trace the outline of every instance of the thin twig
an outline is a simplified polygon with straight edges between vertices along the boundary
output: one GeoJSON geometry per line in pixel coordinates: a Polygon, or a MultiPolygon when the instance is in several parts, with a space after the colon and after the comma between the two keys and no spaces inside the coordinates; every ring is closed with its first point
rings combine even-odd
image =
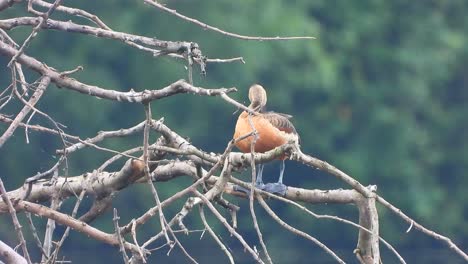
{"type": "MultiPolygon", "coordinates": [[[[46,228],[44,236],[44,240],[43,246],[45,254],[45,255],[42,256],[42,262],[46,262],[46,261],[51,259],[51,255],[53,240],[53,234],[55,230],[56,225],[55,224],[55,220],[50,218],[47,221],[46,228]]],[[[50,208],[53,210],[57,210],[61,206],[62,202],[62,200],[58,197],[54,197],[51,202],[50,208]]]]}
{"type": "MultiPolygon", "coordinates": [[[[68,225],[67,227],[59,242],[57,243],[54,251],[52,255],[54,260],[56,260],[58,256],[60,250],[63,244],[68,236],[71,229],[68,225]]],[[[80,205],[86,193],[86,192],[84,189],[80,194],[76,201],[72,212],[71,215],[72,218],[75,218],[78,211],[80,205]]]]}
{"type": "MultiPolygon", "coordinates": [[[[210,173],[213,173],[220,165],[223,161],[223,168],[220,176],[211,190],[205,194],[212,199],[213,199],[222,192],[229,179],[231,172],[230,173],[231,167],[227,159],[232,146],[233,140],[228,145],[225,152],[219,162],[214,165],[207,174],[200,178],[193,184],[184,190],[177,193],[170,198],[164,201],[162,205],[167,201],[171,199],[174,201],[174,197],[179,197],[187,191],[194,192],[198,192],[196,189],[198,185],[202,183],[209,177],[210,173]]],[[[182,223],[184,217],[192,210],[193,206],[200,203],[203,200],[196,198],[190,197],[179,212],[166,226],[171,226],[175,223],[178,223],[185,231],[185,228],[182,223]]],[[[151,237],[148,241],[144,243],[143,247],[147,247],[151,243],[159,238],[163,234],[161,230],[161,232],[155,236],[151,237]]],[[[148,211],[151,212],[152,210],[148,211]]]]}
{"type": "Polygon", "coordinates": [[[14,55],[8,64],[9,68],[17,59],[24,51],[26,47],[32,40],[37,34],[37,33],[41,28],[47,21],[49,17],[55,9],[59,6],[62,1],[63,0],[56,0],[46,13],[42,15],[40,22],[33,30],[26,40],[24,41],[17,54],[14,55]]]}
{"type": "Polygon", "coordinates": [[[249,194],[249,207],[253,223],[262,248],[267,259],[268,263],[272,264],[273,263],[266,246],[263,240],[263,236],[260,230],[254,208],[254,201],[255,185],[257,180],[255,160],[255,145],[259,137],[256,129],[253,123],[252,114],[249,113],[248,117],[248,121],[250,126],[253,133],[253,139],[250,144],[251,164],[251,175],[252,173],[251,182],[251,186],[249,194]]]}
{"type": "Polygon", "coordinates": [[[145,126],[145,122],[142,122],[130,128],[115,130],[117,131],[102,131],[98,132],[98,135],[92,138],[84,140],[84,142],[79,142],[62,150],[58,150],[57,153],[60,154],[67,154],[72,153],[83,148],[87,146],[94,145],[99,142],[104,140],[104,139],[116,137],[123,137],[135,134],[136,133],[141,132],[145,126]]]}
{"type": "MultiPolygon", "coordinates": [[[[186,194],[190,192],[214,174],[222,165],[234,146],[233,141],[230,141],[224,152],[220,157],[217,163],[204,175],[196,181],[190,186],[181,191],[178,192],[162,202],[160,206],[156,206],[151,208],[141,216],[135,220],[136,224],[139,225],[143,224],[149,220],[155,214],[162,208],[167,205],[172,203],[186,194]]],[[[126,225],[123,229],[122,233],[126,233],[130,231],[130,225],[126,225]]],[[[144,248],[156,239],[150,238],[143,246],[144,248]]]]}
{"type": "Polygon", "coordinates": [[[23,94],[26,96],[28,96],[28,84],[25,77],[22,69],[22,65],[21,64],[16,62],[15,65],[16,72],[18,73],[19,79],[23,94]]]}
{"type": "Polygon", "coordinates": [[[221,240],[220,240],[216,234],[209,225],[206,219],[203,208],[203,204],[202,206],[200,203],[199,208],[200,217],[205,227],[205,228],[211,236],[216,242],[220,247],[223,252],[225,253],[229,260],[231,264],[233,264],[235,263],[233,257],[231,253],[221,240]]]}
{"type": "MultiPolygon", "coordinates": [[[[316,214],[294,200],[304,196],[303,191],[311,192],[313,191],[318,193],[313,195],[317,198],[322,197],[328,197],[328,199],[317,199],[316,202],[327,203],[340,203],[344,204],[349,203],[354,203],[362,197],[356,190],[328,190],[324,191],[320,190],[308,190],[289,186],[285,197],[284,197],[255,188],[255,192],[265,197],[275,199],[292,205],[300,209],[310,215],[318,219],[329,219],[351,225],[372,235],[372,231],[360,225],[346,219],[341,218],[337,216],[316,214]],[[334,191],[341,193],[350,191],[355,193],[355,195],[334,195],[334,191]],[[345,199],[331,199],[332,196],[338,196],[349,197],[345,199]]],[[[393,246],[384,239],[379,236],[379,240],[392,251],[402,264],[406,263],[405,261],[393,246]]],[[[244,188],[250,188],[251,185],[237,179],[231,177],[231,181],[235,184],[244,188]]],[[[307,199],[299,200],[310,203],[312,202],[307,199]]]]}
{"type": "Polygon", "coordinates": [[[206,59],[206,62],[209,63],[223,63],[236,62],[238,61],[244,64],[246,63],[243,57],[235,57],[237,58],[223,59],[216,58],[214,59],[209,59],[211,58],[206,59]]]}
{"type": "MultiPolygon", "coordinates": [[[[157,206],[161,209],[161,202],[157,191],[152,181],[150,176],[148,160],[149,158],[148,150],[149,140],[149,135],[152,118],[151,117],[151,111],[150,102],[144,104],[146,119],[144,128],[143,143],[143,161],[145,166],[144,170],[148,185],[149,185],[157,206]]],[[[166,220],[164,215],[162,209],[158,210],[159,218],[161,226],[161,229],[164,234],[167,244],[171,244],[172,242],[167,233],[166,226],[166,220]]]]}
{"type": "Polygon", "coordinates": [[[52,174],[58,170],[58,168],[62,163],[65,159],[64,155],[63,157],[62,155],[59,160],[55,163],[55,165],[48,170],[41,173],[38,173],[34,176],[30,177],[26,179],[25,183],[29,183],[34,182],[38,180],[46,177],[52,174]]]}
{"type": "MultiPolygon", "coordinates": [[[[175,235],[175,234],[171,227],[169,227],[168,230],[172,236],[174,240],[176,245],[178,245],[178,246],[184,254],[192,263],[197,264],[199,263],[187,252],[187,251],[183,246],[176,236],[175,235]]],[[[169,255],[171,248],[167,254],[169,255]]],[[[186,233],[184,229],[183,231],[185,233],[186,233]]]]}
{"type": "Polygon", "coordinates": [[[8,42],[16,48],[19,48],[19,46],[6,32],[2,29],[0,29],[0,37],[1,37],[0,39],[4,40],[8,42]]]}
{"type": "Polygon", "coordinates": [[[315,238],[306,233],[296,229],[285,222],[278,217],[274,212],[266,203],[263,199],[261,195],[257,195],[256,197],[260,204],[267,212],[271,217],[287,230],[295,234],[303,237],[313,242],[328,253],[329,254],[338,262],[344,264],[345,262],[334,253],[334,252],[321,242],[315,238]]]}
{"type": "MultiPolygon", "coordinates": [[[[372,235],[372,231],[362,226],[351,221],[337,216],[329,215],[325,215],[317,214],[308,209],[304,206],[292,200],[284,198],[280,196],[272,194],[270,198],[276,199],[281,201],[292,205],[298,208],[317,219],[328,219],[348,224],[366,232],[372,235]]],[[[403,258],[393,246],[384,239],[383,238],[379,236],[379,240],[386,246],[387,246],[390,251],[395,254],[395,255],[402,264],[406,264],[406,262],[403,258]]]]}
{"type": "Polygon", "coordinates": [[[459,255],[466,261],[468,261],[468,255],[464,252],[454,243],[449,238],[439,234],[433,231],[426,228],[409,217],[405,214],[399,209],[388,202],[380,196],[376,196],[376,200],[381,204],[400,217],[411,225],[416,229],[431,237],[444,242],[448,245],[448,247],[459,255]]]}
{"type": "MultiPolygon", "coordinates": [[[[100,18],[95,15],[83,10],[77,8],[73,8],[67,7],[62,5],[57,7],[56,10],[71,15],[85,18],[93,22],[98,26],[105,29],[110,30],[111,30],[100,18]]],[[[46,2],[41,0],[31,0],[32,3],[43,7],[50,8],[51,8],[52,4],[46,2]]]]}
{"type": "Polygon", "coordinates": [[[208,29],[222,34],[228,36],[240,39],[247,40],[267,41],[272,40],[292,40],[317,39],[314,37],[309,36],[295,37],[258,37],[241,35],[234,33],[227,32],[218,28],[204,23],[200,21],[183,15],[177,12],[176,10],[170,9],[159,3],[153,0],[144,0],[145,3],[157,8],[168,13],[201,27],[204,29],[208,29]]]}
{"type": "MultiPolygon", "coordinates": [[[[92,238],[105,243],[113,246],[117,246],[118,244],[117,238],[113,234],[109,234],[91,226],[68,215],[41,205],[25,201],[18,201],[15,205],[16,210],[23,210],[44,217],[54,220],[63,225],[69,226],[76,231],[81,232],[92,238]]],[[[136,246],[130,243],[126,242],[124,244],[126,249],[137,252],[136,246]]]]}
{"type": "Polygon", "coordinates": [[[0,138],[0,149],[6,141],[11,137],[18,126],[21,122],[31,110],[34,106],[39,100],[50,83],[51,79],[47,76],[44,76],[41,80],[39,85],[34,93],[31,97],[27,105],[24,106],[22,110],[18,113],[13,121],[8,128],[3,134],[0,138]]]}
{"type": "Polygon", "coordinates": [[[40,239],[36,228],[32,219],[31,213],[27,212],[25,212],[25,215],[27,219],[35,242],[37,246],[41,251],[42,255],[46,255],[40,239]]]}
{"type": "Polygon", "coordinates": [[[8,197],[2,180],[0,177],[0,193],[4,202],[7,204],[10,214],[12,218],[16,233],[25,258],[28,264],[32,263],[30,258],[25,239],[22,232],[22,228],[17,217],[15,208],[14,208],[12,203],[8,197]]]}
{"type": "MultiPolygon", "coordinates": [[[[145,263],[146,263],[146,259],[145,256],[142,251],[141,248],[138,243],[136,232],[136,228],[135,221],[132,221],[132,227],[131,232],[134,244],[135,244],[138,250],[138,253],[142,262],[145,263]]],[[[120,234],[120,229],[119,232],[120,234]]]]}
{"type": "Polygon", "coordinates": [[[258,263],[264,263],[258,255],[255,250],[251,248],[241,235],[231,226],[230,226],[228,222],[217,210],[205,196],[197,191],[193,191],[197,196],[198,197],[203,200],[204,204],[208,207],[220,222],[227,228],[229,232],[239,240],[244,247],[245,251],[246,249],[258,263]]]}
{"type": "MultiPolygon", "coordinates": [[[[111,149],[99,146],[92,143],[87,140],[83,140],[76,136],[70,135],[63,132],[60,132],[56,130],[41,126],[37,125],[30,125],[21,123],[17,126],[27,129],[35,130],[35,131],[53,134],[54,135],[61,135],[67,139],[78,141],[77,144],[81,144],[106,152],[112,153],[117,155],[116,159],[123,157],[134,159],[139,159],[138,157],[130,155],[132,153],[143,150],[138,150],[139,148],[134,149],[121,152],[111,149]]],[[[47,176],[52,172],[51,169],[47,171],[34,176],[28,179],[26,182],[34,181],[47,176]]],[[[12,123],[13,120],[4,115],[0,114],[0,122],[8,123],[12,123]]],[[[116,160],[109,160],[107,164],[101,166],[105,167],[116,160]]],[[[56,151],[62,154],[65,150],[61,149],[56,151]]],[[[197,154],[196,152],[192,154],[197,154]]],[[[170,149],[166,149],[169,151],[170,149]]],[[[66,156],[62,156],[63,158],[66,156]]],[[[103,168],[99,169],[102,170],[103,168]]]]}
{"type": "Polygon", "coordinates": [[[368,188],[362,185],[361,183],[339,169],[325,161],[319,159],[306,154],[302,153],[299,147],[296,145],[292,154],[289,159],[300,162],[304,164],[321,170],[335,176],[342,181],[348,184],[353,188],[364,196],[368,198],[373,196],[374,192],[368,188]]]}
{"type": "Polygon", "coordinates": [[[120,218],[117,213],[117,209],[115,208],[114,208],[113,212],[114,218],[113,216],[114,227],[116,232],[117,238],[119,242],[119,247],[123,257],[124,261],[125,264],[131,263],[130,262],[130,261],[125,249],[124,242],[124,240],[120,232],[120,228],[118,222],[118,221],[120,218]]]}

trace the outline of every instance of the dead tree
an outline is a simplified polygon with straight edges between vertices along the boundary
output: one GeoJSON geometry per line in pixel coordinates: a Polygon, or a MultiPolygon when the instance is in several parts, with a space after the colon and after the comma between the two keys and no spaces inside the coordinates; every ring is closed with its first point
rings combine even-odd
{"type": "MultiPolygon", "coordinates": [[[[39,0],[31,0],[25,5],[30,16],[0,20],[0,55],[9,61],[8,67],[0,70],[2,76],[11,75],[11,84],[1,91],[0,110],[14,100],[22,102],[22,108],[13,117],[0,113],[0,120],[5,129],[0,138],[0,148],[19,130],[31,130],[54,135],[62,139],[64,146],[56,151],[60,157],[57,163],[48,170],[28,178],[17,190],[6,191],[3,184],[13,175],[2,175],[0,182],[0,213],[11,215],[22,256],[0,240],[0,257],[7,263],[55,263],[62,245],[70,232],[83,232],[91,239],[115,246],[121,251],[124,263],[145,263],[151,253],[147,248],[157,242],[165,244],[160,250],[170,250],[174,247],[179,247],[191,262],[198,263],[175,235],[176,226],[190,236],[190,230],[183,224],[187,214],[198,214],[208,234],[215,240],[230,262],[234,263],[236,258],[207,222],[205,212],[218,221],[237,239],[257,263],[274,263],[268,252],[268,240],[264,238],[257,222],[253,203],[259,203],[273,220],[292,233],[307,239],[324,250],[338,263],[345,263],[333,250],[311,235],[299,230],[280,218],[269,206],[266,200],[274,199],[300,209],[307,218],[330,219],[359,229],[358,243],[354,252],[360,263],[380,263],[380,244],[390,249],[401,263],[406,263],[396,250],[379,235],[379,219],[375,205],[379,204],[407,222],[412,227],[444,243],[464,260],[468,260],[468,256],[447,238],[423,227],[378,195],[376,186],[364,186],[352,177],[326,162],[303,153],[297,144],[289,143],[266,153],[240,153],[232,151],[236,139],[227,142],[224,153],[209,153],[194,145],[165,124],[162,119],[156,120],[151,117],[151,105],[160,100],[183,93],[220,98],[233,107],[256,113],[228,96],[237,88],[222,88],[210,89],[194,86],[192,79],[192,67],[199,67],[203,74],[207,63],[243,62],[243,58],[219,59],[207,58],[201,46],[189,41],[166,41],[111,29],[97,16],[87,11],[64,6],[60,0],[50,3],[39,0]],[[178,80],[166,87],[155,87],[149,90],[123,92],[82,82],[71,77],[75,72],[83,70],[82,65],[68,71],[58,70],[48,66],[46,62],[28,55],[28,45],[36,35],[47,30],[59,31],[63,34],[80,34],[117,41],[155,57],[167,56],[186,63],[188,70],[187,80],[178,80]],[[35,106],[52,85],[101,99],[142,105],[146,118],[134,126],[113,131],[104,131],[89,139],[67,133],[53,118],[35,106]],[[348,185],[349,189],[323,190],[288,187],[286,195],[282,197],[254,188],[253,182],[245,182],[236,178],[235,172],[270,161],[287,153],[290,159],[307,165],[312,169],[319,169],[334,176],[348,185]],[[119,223],[119,214],[115,208],[113,222],[115,232],[107,233],[92,226],[92,221],[112,206],[113,199],[121,190],[135,184],[146,184],[153,194],[154,206],[128,223],[119,223]],[[60,175],[60,169],[65,166],[69,154],[88,148],[115,155],[94,170],[76,176],[60,175]],[[250,212],[261,246],[260,252],[242,237],[242,228],[237,226],[236,212],[240,208],[228,200],[233,196],[249,199],[250,212]],[[322,203],[353,204],[359,212],[358,224],[336,216],[315,214],[298,202],[317,204],[322,203]],[[140,146],[123,151],[117,151],[99,145],[106,139],[134,135],[142,135],[140,146]],[[161,200],[157,190],[163,182],[186,176],[193,178],[193,184],[180,190],[167,199],[161,200]],[[138,241],[139,227],[153,218],[158,218],[162,226],[148,241],[138,241]],[[23,232],[32,233],[43,259],[31,259],[23,232]],[[32,28],[30,35],[21,43],[10,36],[9,31],[18,27],[32,28]],[[34,225],[35,216],[48,218],[44,239],[39,238],[34,225]],[[94,197],[94,203],[85,214],[78,216],[77,212],[84,195],[94,197]],[[164,210],[186,195],[190,196],[177,214],[170,216],[164,210]],[[78,24],[70,21],[52,19],[54,13],[62,13],[72,18],[78,16],[88,20],[89,24],[78,24]],[[31,115],[40,115],[51,121],[53,128],[30,123],[31,115]],[[53,241],[55,222],[68,227],[59,241],[53,241]],[[61,203],[68,199],[76,199],[73,211],[66,213],[59,211],[61,203]],[[25,67],[41,76],[29,84],[23,71],[25,67]],[[108,166],[121,159],[127,160],[119,170],[107,171],[108,166]],[[231,215],[231,219],[227,220],[213,204],[218,204],[231,215]],[[250,195],[235,191],[235,184],[250,189],[250,195]],[[28,223],[19,223],[18,213],[27,215],[28,223]],[[160,136],[155,142],[150,141],[150,133],[160,136]]],[[[148,8],[168,13],[185,21],[233,38],[263,41],[281,41],[310,39],[313,37],[266,37],[246,36],[228,32],[181,14],[154,1],[144,0],[148,8]]],[[[10,8],[19,8],[20,0],[1,0],[0,11],[10,8]]],[[[255,131],[242,137],[255,135],[255,131]]]]}

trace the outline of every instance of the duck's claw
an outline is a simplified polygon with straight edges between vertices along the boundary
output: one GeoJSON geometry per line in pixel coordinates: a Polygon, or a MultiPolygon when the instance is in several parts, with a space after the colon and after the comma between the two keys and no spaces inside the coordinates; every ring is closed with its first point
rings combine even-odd
{"type": "MultiPolygon", "coordinates": [[[[242,187],[238,185],[234,185],[233,190],[234,188],[234,191],[246,193],[248,197],[250,194],[250,187],[249,189],[242,187]]],[[[257,189],[264,190],[266,185],[263,183],[256,183],[255,186],[257,189]]]]}
{"type": "MultiPolygon", "coordinates": [[[[265,184],[261,183],[257,183],[255,186],[256,188],[270,193],[275,194],[282,196],[285,196],[287,190],[287,186],[281,183],[269,183],[265,184]]],[[[233,186],[234,191],[246,193],[249,197],[250,193],[250,189],[245,188],[237,185],[233,186]]]]}
{"type": "Polygon", "coordinates": [[[263,190],[270,193],[277,194],[281,196],[285,196],[287,190],[287,186],[282,183],[276,182],[278,183],[268,183],[264,186],[263,190]]]}

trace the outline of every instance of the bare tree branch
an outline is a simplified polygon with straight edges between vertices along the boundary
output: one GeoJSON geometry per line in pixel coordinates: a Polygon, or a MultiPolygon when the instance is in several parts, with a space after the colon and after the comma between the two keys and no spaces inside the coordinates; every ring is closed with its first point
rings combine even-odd
{"type": "Polygon", "coordinates": [[[17,3],[21,2],[23,0],[0,0],[0,11],[2,11],[8,8],[17,3]]]}
{"type": "Polygon", "coordinates": [[[260,258],[256,252],[250,247],[241,235],[237,232],[235,230],[232,226],[230,226],[226,219],[221,215],[211,203],[208,198],[203,195],[202,194],[197,192],[197,196],[204,202],[211,211],[233,236],[235,236],[241,243],[244,247],[252,256],[258,263],[264,263],[260,258]]]}
{"type": "Polygon", "coordinates": [[[206,229],[211,236],[216,242],[220,247],[223,252],[225,253],[229,260],[231,264],[233,264],[235,263],[232,255],[227,248],[212,229],[209,225],[206,219],[203,208],[203,205],[200,205],[199,208],[200,217],[206,229]]]}
{"type": "Polygon", "coordinates": [[[218,28],[204,23],[192,18],[183,15],[177,12],[176,10],[170,9],[161,4],[156,1],[152,0],[144,0],[145,3],[150,5],[170,14],[171,14],[184,20],[199,26],[204,29],[208,29],[213,31],[227,36],[245,40],[255,40],[259,41],[278,40],[296,40],[313,39],[317,39],[314,37],[278,37],[280,36],[274,37],[257,37],[241,35],[224,31],[218,28]]]}
{"type": "MultiPolygon", "coordinates": [[[[52,219],[59,223],[63,225],[69,226],[76,231],[84,233],[89,236],[97,240],[113,246],[118,246],[119,243],[117,239],[113,234],[109,234],[90,226],[85,223],[75,219],[68,215],[51,209],[47,207],[33,203],[25,201],[18,201],[15,205],[16,210],[23,210],[50,219],[52,219]]],[[[124,245],[126,249],[137,252],[136,246],[125,241],[124,245]]]]}
{"type": "MultiPolygon", "coordinates": [[[[24,257],[28,264],[32,264],[29,254],[22,230],[21,224],[20,224],[16,214],[16,211],[13,205],[8,196],[3,183],[2,179],[0,177],[0,194],[2,197],[3,202],[7,205],[8,210],[12,218],[13,223],[18,237],[18,239],[24,255],[24,257]]],[[[5,244],[1,244],[4,246],[3,251],[8,255],[9,253],[11,257],[16,259],[17,257],[9,252],[5,244]]]]}
{"type": "Polygon", "coordinates": [[[49,8],[47,12],[42,15],[39,19],[40,19],[40,21],[27,38],[23,43],[17,53],[13,56],[8,64],[9,68],[17,59],[19,55],[20,56],[28,45],[37,34],[37,33],[41,28],[47,21],[49,17],[60,4],[63,0],[56,0],[53,5],[49,8]]]}
{"type": "MultiPolygon", "coordinates": [[[[134,103],[139,103],[156,100],[180,93],[190,93],[208,96],[215,96],[236,91],[236,88],[205,89],[193,86],[182,80],[180,80],[164,88],[157,90],[146,90],[142,92],[136,92],[132,90],[129,92],[123,92],[105,89],[95,86],[86,85],[74,79],[62,76],[60,73],[52,69],[46,65],[29,56],[23,54],[18,57],[18,61],[27,67],[40,73],[40,74],[49,76],[52,82],[54,82],[57,86],[67,88],[88,95],[110,100],[131,102],[134,103]]],[[[10,47],[4,43],[0,41],[0,54],[8,56],[13,56],[18,53],[14,48],[10,47]]]]}
{"type": "Polygon", "coordinates": [[[449,248],[455,252],[460,256],[466,261],[468,261],[468,255],[447,237],[446,237],[426,228],[409,217],[405,214],[399,209],[388,202],[383,198],[381,196],[377,196],[375,200],[381,204],[400,217],[418,230],[438,240],[445,242],[449,248]]]}
{"type": "MultiPolygon", "coordinates": [[[[259,263],[274,263],[267,249],[268,237],[262,234],[254,208],[258,202],[268,214],[262,221],[276,221],[286,230],[312,241],[339,263],[345,263],[336,253],[311,235],[299,230],[280,218],[267,204],[264,199],[279,199],[284,205],[301,209],[301,216],[332,220],[339,224],[351,225],[358,230],[358,242],[354,252],[359,263],[380,264],[380,242],[386,245],[397,257],[402,264],[406,262],[400,255],[379,233],[379,218],[376,201],[410,224],[409,232],[413,227],[442,242],[468,262],[468,256],[448,238],[424,227],[409,217],[376,193],[376,186],[365,186],[351,176],[327,162],[302,152],[299,145],[291,142],[265,153],[255,153],[254,145],[258,135],[250,121],[253,132],[236,139],[230,140],[222,153],[211,153],[198,147],[163,123],[163,119],[153,120],[151,114],[151,102],[179,94],[188,94],[220,97],[228,104],[248,112],[250,117],[260,114],[227,96],[237,88],[209,89],[192,84],[193,64],[198,64],[203,75],[206,63],[245,62],[243,57],[222,59],[205,57],[198,43],[187,41],[167,41],[112,29],[95,14],[81,9],[61,5],[62,0],[48,2],[41,0],[27,0],[21,7],[34,17],[15,17],[0,20],[0,55],[10,61],[10,82],[0,93],[0,111],[15,105],[17,99],[21,109],[11,116],[0,113],[0,122],[7,124],[0,138],[0,148],[10,139],[17,128],[24,128],[26,143],[30,143],[29,132],[35,131],[61,137],[61,147],[55,151],[60,155],[52,167],[27,179],[24,185],[7,193],[0,179],[0,214],[10,213],[25,258],[21,257],[0,240],[0,252],[4,260],[11,263],[32,263],[30,258],[17,213],[26,212],[33,239],[43,255],[42,263],[62,263],[58,256],[62,245],[72,230],[86,234],[89,238],[119,248],[125,263],[149,263],[150,246],[157,243],[155,250],[167,250],[167,254],[184,254],[191,263],[198,263],[190,248],[181,243],[180,234],[189,235],[195,232],[208,232],[232,264],[237,256],[230,250],[228,241],[222,241],[219,231],[210,227],[203,209],[208,208],[213,215],[209,219],[222,224],[229,234],[237,240],[253,260],[259,263]],[[178,80],[167,86],[135,91],[129,88],[126,93],[110,87],[100,87],[85,83],[70,76],[84,69],[81,65],[63,72],[47,65],[48,61],[27,55],[26,49],[40,30],[54,30],[63,35],[77,33],[84,37],[95,37],[125,44],[157,59],[161,56],[182,59],[187,62],[188,80],[178,80]],[[82,139],[81,135],[72,135],[65,126],[57,122],[43,110],[35,107],[51,82],[64,91],[69,90],[115,103],[122,102],[144,105],[145,120],[140,120],[133,126],[112,131],[102,131],[87,139],[82,139]],[[284,196],[275,195],[256,188],[256,166],[284,156],[335,176],[339,181],[348,185],[352,189],[317,190],[288,186],[284,196]],[[121,227],[116,209],[113,220],[115,233],[107,233],[88,224],[109,208],[121,190],[141,183],[149,185],[153,200],[146,210],[121,227]],[[78,176],[68,176],[68,154],[82,151],[86,147],[105,156],[106,161],[78,176]],[[240,208],[230,200],[234,197],[249,199],[251,221],[257,234],[260,251],[237,230],[237,212],[240,208]],[[336,216],[317,214],[300,204],[348,204],[356,207],[359,213],[359,223],[336,216]],[[110,138],[125,137],[138,134],[142,137],[138,144],[122,150],[103,147],[110,138]],[[193,182],[181,187],[164,199],[158,194],[162,183],[179,177],[189,177],[193,182]],[[137,235],[141,240],[142,225],[151,220],[159,221],[160,226],[151,234],[145,234],[146,241],[139,245],[137,235]],[[44,242],[40,239],[30,213],[47,219],[44,242]],[[254,136],[250,153],[232,152],[235,142],[254,136]],[[78,208],[85,194],[95,198],[87,212],[77,217],[78,208]],[[20,46],[17,36],[10,32],[20,27],[32,28],[31,32],[20,46]],[[195,205],[199,208],[199,217],[205,229],[198,230],[190,225],[195,205]],[[61,201],[77,198],[72,212],[58,212],[61,201]],[[53,241],[55,222],[67,227],[58,243],[53,241]],[[237,179],[237,172],[251,168],[252,178],[246,182],[237,179]],[[52,128],[33,124],[39,114],[52,123],[52,128]],[[56,11],[71,19],[67,21],[54,20],[49,17],[56,11]],[[169,214],[177,203],[185,201],[174,216],[169,214]],[[27,82],[39,74],[39,85],[27,82]],[[115,162],[123,157],[127,159],[119,168],[115,162]],[[236,185],[251,191],[248,195],[239,191],[236,185]],[[149,141],[152,134],[158,134],[156,142],[149,141]],[[232,217],[232,223],[228,222],[223,213],[232,217]],[[77,18],[86,24],[71,22],[77,18]],[[41,179],[54,174],[51,180],[41,179]],[[110,164],[117,168],[109,172],[110,164]],[[176,246],[180,251],[173,253],[176,246]]],[[[242,35],[226,31],[181,14],[156,1],[142,0],[148,5],[199,27],[233,38],[258,41],[271,40],[315,39],[313,37],[263,37],[242,35]]],[[[0,11],[5,10],[21,0],[0,0],[0,11]]],[[[10,179],[12,175],[7,175],[2,179],[10,179]]]]}
{"type": "MultiPolygon", "coordinates": [[[[54,252],[52,255],[53,259],[56,260],[58,256],[60,250],[65,240],[68,236],[71,229],[69,226],[68,226],[63,234],[61,239],[60,240],[56,245],[54,252]]],[[[86,193],[86,191],[82,191],[80,194],[80,196],[78,197],[72,212],[71,215],[72,218],[75,218],[78,211],[78,209],[86,193]]]]}
{"type": "MultiPolygon", "coordinates": [[[[110,30],[110,29],[98,16],[77,8],[72,8],[61,5],[56,8],[56,10],[74,16],[82,17],[87,19],[93,22],[100,27],[104,29],[110,30]]],[[[38,5],[42,7],[51,8],[52,4],[46,2],[41,0],[33,0],[29,2],[31,2],[36,5],[38,5]]]]}
{"type": "Polygon", "coordinates": [[[125,264],[126,264],[130,263],[130,260],[127,254],[126,253],[124,242],[125,241],[122,236],[120,232],[120,228],[118,222],[118,221],[120,218],[117,213],[117,209],[114,208],[114,218],[113,218],[115,230],[117,235],[117,238],[119,243],[119,247],[123,257],[124,261],[125,264]]]}
{"type": "MultiPolygon", "coordinates": [[[[42,258],[42,262],[44,262],[49,259],[50,259],[51,255],[53,240],[53,234],[55,230],[56,224],[55,226],[55,222],[52,218],[47,220],[46,228],[44,236],[44,241],[43,246],[45,253],[42,258]]],[[[54,210],[59,210],[62,204],[62,202],[59,198],[53,197],[51,201],[50,209],[54,210]]]]}
{"type": "Polygon", "coordinates": [[[1,255],[3,262],[4,260],[6,264],[24,264],[28,263],[25,258],[20,255],[14,250],[9,246],[2,241],[0,239],[0,257],[1,255]]]}
{"type": "Polygon", "coordinates": [[[0,138],[0,148],[2,147],[7,140],[11,137],[18,126],[30,111],[32,108],[39,100],[50,83],[50,78],[46,76],[42,78],[36,90],[29,100],[28,104],[24,106],[22,110],[18,113],[13,121],[8,128],[3,134],[0,138]]]}
{"type": "MultiPolygon", "coordinates": [[[[0,29],[9,30],[19,26],[32,26],[56,30],[91,35],[111,39],[118,40],[128,44],[127,41],[133,43],[137,43],[163,50],[164,52],[171,53],[182,54],[186,49],[190,47],[190,42],[182,42],[164,41],[152,38],[130,34],[122,32],[114,31],[108,28],[98,28],[84,25],[76,24],[70,21],[66,22],[49,19],[46,23],[41,24],[41,18],[29,17],[22,17],[18,18],[0,20],[0,29]]],[[[153,52],[159,52],[159,50],[150,50],[153,52]]]]}
{"type": "Polygon", "coordinates": [[[305,238],[312,241],[329,254],[338,262],[344,264],[345,262],[340,258],[330,249],[325,245],[315,238],[289,225],[278,217],[273,211],[266,203],[261,196],[262,195],[257,195],[257,199],[260,203],[261,206],[267,211],[270,216],[282,226],[289,231],[305,238]]]}

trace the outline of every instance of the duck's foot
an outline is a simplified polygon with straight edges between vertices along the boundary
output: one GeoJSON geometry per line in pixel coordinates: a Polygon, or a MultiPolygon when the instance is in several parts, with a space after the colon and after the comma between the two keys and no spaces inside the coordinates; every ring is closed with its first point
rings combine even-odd
{"type": "MultiPolygon", "coordinates": [[[[254,186],[258,189],[274,194],[276,194],[281,196],[285,196],[287,190],[287,186],[281,183],[270,183],[264,184],[262,183],[258,183],[254,186]]],[[[248,195],[249,197],[250,193],[250,189],[245,188],[237,185],[233,186],[234,191],[242,192],[248,195]]]]}
{"type": "MultiPolygon", "coordinates": [[[[246,193],[248,197],[249,195],[250,197],[250,187],[249,189],[242,187],[238,185],[236,185],[233,187],[234,191],[246,193]]],[[[256,183],[255,186],[255,188],[262,190],[264,190],[265,186],[267,186],[263,183],[256,183]]]]}
{"type": "Polygon", "coordinates": [[[287,186],[282,183],[278,182],[276,183],[268,183],[265,185],[263,190],[270,193],[276,194],[281,196],[285,196],[287,190],[287,186]]]}

